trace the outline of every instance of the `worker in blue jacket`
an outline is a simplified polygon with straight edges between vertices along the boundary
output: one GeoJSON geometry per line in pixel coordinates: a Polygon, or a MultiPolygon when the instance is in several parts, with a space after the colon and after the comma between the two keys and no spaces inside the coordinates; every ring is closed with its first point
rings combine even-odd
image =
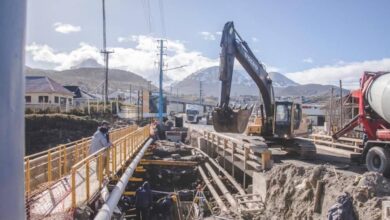
{"type": "Polygon", "coordinates": [[[136,190],[135,199],[136,199],[135,203],[136,207],[137,220],[149,220],[150,218],[150,209],[152,205],[152,193],[150,187],[150,185],[146,180],[141,187],[136,190]]]}

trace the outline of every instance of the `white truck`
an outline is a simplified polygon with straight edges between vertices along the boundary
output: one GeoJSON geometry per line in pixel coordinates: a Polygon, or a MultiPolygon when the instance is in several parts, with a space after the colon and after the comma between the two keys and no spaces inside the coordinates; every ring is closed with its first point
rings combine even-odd
{"type": "Polygon", "coordinates": [[[204,108],[202,105],[192,104],[186,104],[186,122],[193,123],[199,123],[199,122],[202,118],[204,115],[204,108]]]}

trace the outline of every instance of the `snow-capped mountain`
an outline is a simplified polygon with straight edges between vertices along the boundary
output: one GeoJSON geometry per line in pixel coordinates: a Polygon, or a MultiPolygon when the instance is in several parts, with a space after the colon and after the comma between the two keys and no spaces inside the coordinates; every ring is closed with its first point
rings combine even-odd
{"type": "MultiPolygon", "coordinates": [[[[214,66],[212,67],[206,68],[198,71],[190,75],[181,81],[173,84],[174,91],[178,88],[180,94],[199,94],[200,82],[202,82],[202,89],[204,94],[212,96],[219,96],[221,83],[219,80],[219,66],[214,66]]],[[[257,87],[254,82],[247,73],[243,70],[234,70],[232,84],[232,89],[231,94],[235,96],[236,95],[257,95],[258,91],[257,87]]],[[[275,72],[268,73],[273,81],[273,86],[276,88],[283,88],[291,86],[298,86],[299,84],[291,80],[282,74],[275,72]]]]}

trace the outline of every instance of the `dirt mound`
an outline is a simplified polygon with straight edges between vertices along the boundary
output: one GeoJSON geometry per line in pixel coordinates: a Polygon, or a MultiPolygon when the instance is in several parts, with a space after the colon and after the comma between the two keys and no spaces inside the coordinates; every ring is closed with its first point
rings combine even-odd
{"type": "Polygon", "coordinates": [[[366,173],[362,175],[352,175],[336,170],[330,166],[322,165],[310,167],[303,167],[290,164],[276,165],[272,170],[267,173],[267,192],[265,216],[258,216],[258,219],[326,219],[327,213],[330,207],[336,203],[337,197],[346,192],[350,194],[353,200],[354,211],[359,219],[381,219],[382,209],[382,201],[387,199],[386,196],[390,196],[390,181],[377,173],[366,173]],[[324,186],[320,202],[320,213],[314,213],[314,204],[317,181],[324,181],[324,186]]]}

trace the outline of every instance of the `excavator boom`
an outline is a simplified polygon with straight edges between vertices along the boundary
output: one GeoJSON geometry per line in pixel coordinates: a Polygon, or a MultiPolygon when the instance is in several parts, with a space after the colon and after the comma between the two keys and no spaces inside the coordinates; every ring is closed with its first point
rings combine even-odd
{"type": "Polygon", "coordinates": [[[263,102],[264,110],[266,118],[265,129],[272,133],[272,122],[273,112],[272,108],[274,100],[272,81],[262,64],[257,59],[245,41],[243,40],[235,29],[233,22],[227,22],[224,27],[220,44],[221,48],[219,78],[222,82],[221,91],[221,96],[219,105],[213,112],[213,121],[214,129],[218,132],[223,132],[240,133],[244,132],[248,123],[253,107],[237,108],[231,108],[229,105],[232,82],[233,69],[234,65],[234,59],[236,58],[254,81],[259,89],[263,102]]]}

